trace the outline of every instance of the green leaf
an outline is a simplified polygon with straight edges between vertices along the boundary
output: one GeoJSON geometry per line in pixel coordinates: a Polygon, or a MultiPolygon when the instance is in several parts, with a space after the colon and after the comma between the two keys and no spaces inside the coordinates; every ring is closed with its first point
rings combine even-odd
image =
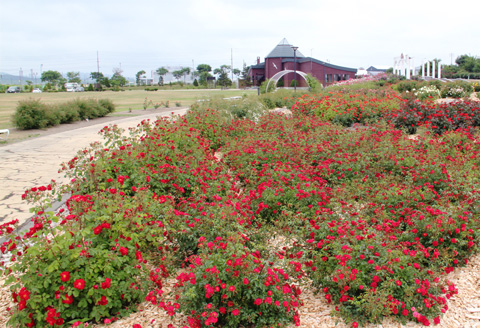
{"type": "Polygon", "coordinates": [[[56,260],[50,264],[47,269],[48,271],[48,272],[52,273],[53,271],[58,270],[59,266],[59,264],[57,260],[56,260]]]}

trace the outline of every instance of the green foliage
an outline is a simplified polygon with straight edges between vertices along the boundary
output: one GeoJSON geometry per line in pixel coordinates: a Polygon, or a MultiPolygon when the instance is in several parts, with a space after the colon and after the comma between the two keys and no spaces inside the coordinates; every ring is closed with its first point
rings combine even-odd
{"type": "Polygon", "coordinates": [[[58,82],[62,77],[61,73],[57,71],[56,71],[48,70],[50,71],[46,71],[42,72],[41,79],[42,82],[46,82],[56,85],[58,82]]]}
{"type": "Polygon", "coordinates": [[[323,90],[323,86],[319,80],[314,77],[310,74],[307,74],[307,80],[310,90],[310,92],[314,93],[318,93],[322,91],[323,90]]]}
{"type": "MultiPolygon", "coordinates": [[[[84,322],[92,320],[98,322],[102,319],[124,316],[132,312],[143,299],[152,286],[161,282],[159,278],[152,279],[143,262],[143,255],[135,245],[147,245],[150,238],[148,226],[143,229],[138,228],[148,220],[147,216],[124,215],[127,213],[134,213],[139,205],[149,206],[151,214],[160,215],[162,207],[159,203],[151,204],[151,193],[141,191],[132,198],[125,199],[118,193],[111,199],[112,189],[87,196],[74,195],[67,201],[68,215],[45,213],[46,203],[40,203],[36,210],[40,213],[35,219],[35,227],[29,230],[31,245],[19,261],[14,262],[11,269],[22,272],[17,281],[10,287],[20,305],[8,322],[11,324],[24,326],[32,322],[39,326],[71,324],[78,321],[84,322]],[[118,211],[119,204],[124,211],[118,211]],[[52,223],[60,223],[54,227],[52,223]],[[79,232],[78,226],[83,227],[79,232]]],[[[26,192],[25,198],[34,200],[39,198],[38,188],[26,192]]],[[[50,184],[42,193],[53,189],[50,184]]],[[[117,183],[120,191],[123,183],[117,183]]]]}
{"type": "Polygon", "coordinates": [[[68,82],[77,83],[81,83],[80,74],[80,72],[67,72],[67,76],[68,82]]]}
{"type": "Polygon", "coordinates": [[[417,81],[413,80],[404,80],[406,81],[401,81],[398,83],[392,86],[393,89],[400,93],[407,92],[411,92],[416,90],[419,89],[421,84],[417,81]]]}
{"type": "Polygon", "coordinates": [[[140,83],[140,79],[142,76],[142,75],[146,73],[144,70],[140,70],[142,71],[138,71],[136,74],[136,85],[139,85],[140,83]]]}
{"type": "Polygon", "coordinates": [[[435,86],[433,85],[429,85],[431,86],[424,86],[419,89],[414,93],[417,98],[421,100],[431,99],[434,100],[440,98],[440,93],[439,89],[435,86]]]}
{"type": "Polygon", "coordinates": [[[271,92],[259,95],[259,100],[267,109],[282,108],[284,107],[291,108],[294,102],[294,94],[293,90],[287,90],[278,90],[275,92],[271,92]]]}
{"type": "Polygon", "coordinates": [[[442,88],[441,93],[442,98],[448,98],[446,97],[457,98],[462,98],[470,95],[474,90],[473,85],[470,83],[462,81],[457,81],[452,83],[448,83],[442,88]]]}
{"type": "Polygon", "coordinates": [[[20,101],[12,120],[13,124],[20,129],[40,129],[64,123],[71,123],[78,120],[91,119],[105,116],[115,110],[115,106],[110,100],[106,99],[94,100],[96,99],[78,99],[65,103],[57,105],[48,105],[44,104],[38,99],[30,99],[28,100],[20,101]]]}
{"type": "Polygon", "coordinates": [[[60,124],[56,116],[51,107],[44,104],[38,99],[20,100],[12,120],[13,123],[17,128],[25,130],[26,129],[43,129],[49,126],[60,124]]]}
{"type": "Polygon", "coordinates": [[[275,266],[274,262],[263,258],[259,252],[253,252],[246,248],[241,243],[220,237],[213,241],[203,238],[199,239],[203,251],[199,256],[188,258],[190,265],[188,271],[179,275],[177,289],[178,301],[183,312],[188,315],[189,327],[208,327],[212,325],[224,327],[247,327],[253,325],[257,327],[286,327],[292,322],[299,323],[299,317],[296,309],[302,304],[299,300],[299,291],[282,268],[275,266]]]}
{"type": "Polygon", "coordinates": [[[216,68],[214,71],[214,74],[218,75],[217,84],[223,87],[227,87],[231,86],[233,82],[232,81],[228,76],[229,72],[231,71],[231,67],[227,65],[221,65],[220,68],[216,68]]]}
{"type": "Polygon", "coordinates": [[[288,90],[240,99],[215,99],[196,103],[185,116],[143,122],[126,133],[114,125],[100,131],[106,140],[81,151],[63,167],[69,184],[57,190],[54,186],[32,188],[23,197],[30,200],[50,200],[68,193],[67,211],[47,212],[49,201],[39,203],[31,230],[17,236],[8,224],[0,224],[0,234],[7,241],[0,245],[1,254],[14,255],[9,280],[16,303],[12,308],[11,326],[50,325],[93,324],[125,315],[144,299],[172,315],[182,311],[191,327],[259,327],[298,324],[298,307],[302,305],[299,284],[318,291],[318,296],[335,305],[333,313],[354,327],[388,317],[403,322],[438,323],[440,314],[447,310],[447,299],[459,292],[444,276],[462,264],[478,251],[480,234],[478,182],[479,144],[468,129],[480,125],[479,105],[468,101],[438,106],[432,101],[419,101],[411,92],[405,100],[390,89],[363,89],[346,85],[295,98],[288,90]],[[432,130],[411,139],[398,129],[409,125],[432,130]],[[173,292],[162,290],[162,280],[170,272],[177,272],[173,292]],[[281,115],[264,111],[267,105],[291,107],[293,115],[281,115]],[[331,122],[347,126],[358,122],[366,126],[344,128],[331,122]]]}
{"type": "Polygon", "coordinates": [[[207,64],[199,64],[197,67],[197,72],[196,72],[199,77],[199,84],[204,85],[206,86],[207,84],[208,78],[213,76],[210,73],[212,70],[211,66],[207,64]]]}
{"type": "Polygon", "coordinates": [[[270,80],[271,79],[266,79],[260,86],[260,94],[263,94],[272,92],[276,89],[276,85],[275,87],[274,83],[270,83],[269,88],[270,89],[266,90],[268,84],[270,80]]]}

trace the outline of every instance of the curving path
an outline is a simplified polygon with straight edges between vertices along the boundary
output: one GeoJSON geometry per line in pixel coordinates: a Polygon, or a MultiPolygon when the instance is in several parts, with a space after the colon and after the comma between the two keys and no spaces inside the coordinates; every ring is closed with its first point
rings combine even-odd
{"type": "MultiPolygon", "coordinates": [[[[76,155],[77,151],[88,146],[93,142],[103,140],[98,133],[105,125],[115,124],[124,129],[135,126],[145,119],[155,120],[157,116],[183,115],[188,109],[184,108],[174,110],[170,109],[148,113],[141,111],[139,116],[111,118],[108,123],[97,123],[93,120],[83,127],[75,128],[79,125],[72,125],[71,129],[57,133],[53,133],[33,139],[7,145],[0,147],[0,224],[16,219],[20,220],[20,226],[31,218],[30,207],[21,197],[25,190],[34,187],[48,184],[52,179],[58,182],[67,182],[63,174],[58,173],[61,163],[68,161],[76,155]]],[[[64,126],[62,130],[66,130],[64,126]]]]}

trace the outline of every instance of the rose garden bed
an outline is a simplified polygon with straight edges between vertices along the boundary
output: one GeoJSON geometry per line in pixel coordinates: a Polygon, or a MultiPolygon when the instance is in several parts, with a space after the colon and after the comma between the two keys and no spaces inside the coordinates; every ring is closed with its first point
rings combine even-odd
{"type": "MultiPolygon", "coordinates": [[[[478,249],[479,225],[478,195],[480,148],[475,136],[479,110],[477,102],[440,108],[429,102],[406,101],[392,90],[337,92],[321,97],[302,96],[292,107],[293,116],[270,113],[237,119],[225,111],[196,108],[183,117],[146,122],[124,134],[114,127],[104,127],[105,143],[82,151],[62,168],[73,181],[67,186],[52,185],[34,188],[25,193],[25,198],[37,204],[35,222],[30,231],[15,235],[12,224],[1,225],[2,234],[11,236],[1,247],[2,253],[12,253],[12,264],[5,269],[15,304],[9,309],[11,326],[79,326],[86,322],[113,322],[136,311],[138,304],[176,320],[171,324],[195,327],[276,327],[297,324],[311,313],[301,311],[321,297],[322,314],[330,313],[352,327],[387,320],[405,323],[437,324],[448,309],[448,300],[459,292],[452,275],[458,266],[465,266],[478,249]],[[72,194],[63,212],[47,213],[49,200],[66,193],[72,194]],[[412,125],[421,132],[417,138],[411,138],[400,129],[409,130],[412,125]],[[344,129],[354,123],[364,124],[363,129],[344,129]],[[447,122],[439,130],[437,122],[447,122]]],[[[137,327],[142,323],[129,321],[129,325],[137,327]]]]}

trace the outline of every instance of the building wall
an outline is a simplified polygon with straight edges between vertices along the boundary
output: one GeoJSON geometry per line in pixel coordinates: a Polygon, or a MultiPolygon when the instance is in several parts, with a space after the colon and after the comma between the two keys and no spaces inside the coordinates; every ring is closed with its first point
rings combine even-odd
{"type": "MultiPolygon", "coordinates": [[[[322,84],[327,85],[340,81],[355,78],[355,72],[333,68],[316,63],[312,61],[306,61],[302,63],[297,62],[296,69],[305,73],[310,74],[319,80],[322,84]]],[[[265,58],[265,69],[251,69],[251,75],[253,79],[257,75],[264,75],[265,79],[269,79],[279,72],[286,69],[289,70],[295,70],[295,65],[293,61],[282,63],[282,58],[265,58]]],[[[285,87],[289,87],[293,79],[294,81],[294,73],[288,73],[283,78],[285,87]]],[[[297,79],[298,86],[307,86],[305,80],[298,74],[297,79]]],[[[256,80],[253,80],[254,84],[258,85],[256,80]]]]}
{"type": "Polygon", "coordinates": [[[282,65],[282,58],[266,58],[265,63],[265,68],[266,72],[265,74],[266,78],[270,79],[273,76],[280,71],[283,70],[282,65]]]}
{"type": "MultiPolygon", "coordinates": [[[[255,85],[259,85],[259,83],[258,78],[261,76],[265,76],[265,70],[263,69],[251,69],[250,76],[251,74],[253,84],[255,85]]],[[[265,80],[263,79],[264,80],[259,80],[261,81],[265,80]]]]}

